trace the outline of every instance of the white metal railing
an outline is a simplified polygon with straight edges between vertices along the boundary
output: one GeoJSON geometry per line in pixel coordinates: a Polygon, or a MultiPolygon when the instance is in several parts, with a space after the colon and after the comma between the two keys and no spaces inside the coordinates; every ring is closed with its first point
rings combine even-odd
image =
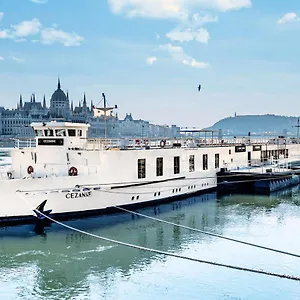
{"type": "Polygon", "coordinates": [[[268,160],[263,162],[262,163],[260,159],[254,159],[250,160],[245,164],[227,163],[223,166],[232,171],[245,171],[249,172],[258,171],[262,173],[266,173],[267,169],[272,169],[272,172],[285,172],[288,170],[290,170],[293,164],[299,162],[299,166],[300,164],[300,156],[293,156],[289,158],[276,159],[276,160],[272,159],[268,159],[268,160]]]}
{"type": "Polygon", "coordinates": [[[14,147],[19,149],[28,148],[32,148],[36,147],[36,140],[31,138],[32,139],[28,139],[24,138],[26,139],[14,139],[14,147]]]}
{"type": "MultiPolygon", "coordinates": [[[[285,139],[273,138],[250,138],[244,137],[242,138],[222,138],[224,139],[216,138],[125,138],[115,139],[93,138],[81,138],[79,144],[72,146],[78,150],[78,148],[86,150],[120,149],[136,149],[148,147],[151,148],[158,148],[162,147],[170,148],[177,147],[190,148],[210,146],[210,147],[219,146],[228,146],[243,145],[247,146],[252,145],[277,145],[283,149],[285,145],[296,144],[300,144],[300,139],[290,138],[285,139]]],[[[31,148],[36,147],[36,139],[14,139],[15,144],[15,148],[31,148]]]]}

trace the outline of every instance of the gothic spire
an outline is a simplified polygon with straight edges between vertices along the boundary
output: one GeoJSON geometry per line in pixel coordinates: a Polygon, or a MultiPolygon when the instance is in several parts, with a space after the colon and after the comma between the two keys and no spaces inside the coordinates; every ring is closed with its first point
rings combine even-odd
{"type": "Polygon", "coordinates": [[[23,104],[22,95],[20,94],[19,108],[22,109],[23,108],[23,104]]]}
{"type": "Polygon", "coordinates": [[[44,94],[43,103],[43,108],[46,109],[46,99],[44,94]]]}
{"type": "Polygon", "coordinates": [[[71,106],[71,110],[73,113],[73,101],[72,99],[71,106]]]}
{"type": "Polygon", "coordinates": [[[32,99],[33,99],[33,103],[35,103],[35,94],[33,92],[32,99]]]}
{"type": "Polygon", "coordinates": [[[91,103],[90,107],[91,113],[93,110],[93,101],[91,99],[91,103]]]}
{"type": "Polygon", "coordinates": [[[87,106],[86,98],[86,94],[84,93],[83,107],[86,108],[87,106]]]}
{"type": "Polygon", "coordinates": [[[57,85],[58,89],[61,89],[60,78],[58,76],[58,87],[57,85]]]}
{"type": "Polygon", "coordinates": [[[67,93],[66,97],[67,95],[67,100],[69,100],[69,94],[67,89],[67,93]]]}

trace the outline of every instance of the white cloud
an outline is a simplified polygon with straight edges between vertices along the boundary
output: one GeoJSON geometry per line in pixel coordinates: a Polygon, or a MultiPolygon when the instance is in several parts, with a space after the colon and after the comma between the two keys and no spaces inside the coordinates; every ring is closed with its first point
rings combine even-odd
{"type": "Polygon", "coordinates": [[[39,33],[42,26],[39,20],[35,18],[30,21],[24,21],[16,25],[14,25],[10,26],[14,29],[14,32],[12,34],[17,37],[26,37],[31,35],[35,35],[39,33]]]}
{"type": "Polygon", "coordinates": [[[63,31],[63,30],[52,28],[47,28],[42,30],[41,35],[41,43],[44,44],[52,44],[57,42],[62,44],[67,47],[75,46],[79,46],[80,44],[84,39],[84,38],[80,36],[73,32],[74,33],[68,33],[63,31]]]}
{"type": "Polygon", "coordinates": [[[0,23],[2,19],[4,15],[4,13],[3,12],[0,12],[0,23]]]}
{"type": "Polygon", "coordinates": [[[290,13],[285,14],[282,18],[277,21],[278,24],[282,24],[295,22],[299,22],[300,20],[300,18],[295,14],[297,13],[292,12],[290,13]]]}
{"type": "Polygon", "coordinates": [[[218,16],[214,16],[208,13],[203,14],[205,15],[199,15],[201,14],[197,13],[192,16],[192,21],[193,25],[200,26],[206,23],[214,23],[218,22],[218,16]]]}
{"type": "Polygon", "coordinates": [[[1,55],[0,57],[0,61],[3,61],[4,59],[1,55]]]}
{"type": "Polygon", "coordinates": [[[24,61],[24,59],[13,56],[9,56],[9,60],[10,59],[18,63],[23,63],[24,61]]]}
{"type": "Polygon", "coordinates": [[[157,33],[155,33],[155,35],[156,39],[160,39],[160,35],[157,33]]]}
{"type": "Polygon", "coordinates": [[[162,45],[159,46],[158,50],[167,51],[172,58],[174,60],[177,62],[182,63],[182,64],[197,68],[208,68],[209,66],[209,64],[205,62],[200,62],[189,56],[184,52],[183,48],[178,46],[174,46],[169,43],[168,44],[162,45]]]}
{"type": "Polygon", "coordinates": [[[11,29],[7,29],[0,31],[0,39],[11,39],[16,41],[17,42],[22,42],[27,40],[23,38],[30,36],[38,34],[40,31],[42,26],[38,19],[35,18],[30,21],[24,21],[20,23],[15,25],[11,25],[11,29]]]}
{"type": "Polygon", "coordinates": [[[43,4],[47,3],[48,0],[30,0],[31,2],[39,4],[43,4]]]}
{"type": "Polygon", "coordinates": [[[192,58],[188,58],[190,59],[186,59],[181,62],[184,64],[192,67],[199,68],[205,68],[209,67],[209,64],[205,62],[199,62],[192,58]]]}
{"type": "Polygon", "coordinates": [[[200,10],[207,9],[219,11],[223,11],[238,10],[244,8],[248,8],[252,6],[251,0],[108,0],[112,11],[117,14],[124,14],[130,17],[141,17],[158,18],[163,19],[167,18],[186,19],[190,15],[193,10],[200,10]]]}
{"type": "Polygon", "coordinates": [[[157,58],[155,57],[147,57],[146,62],[148,65],[152,65],[156,60],[157,62],[157,58]]]}
{"type": "Polygon", "coordinates": [[[59,26],[53,23],[54,27],[48,28],[44,28],[38,19],[35,18],[30,21],[24,21],[16,25],[11,25],[12,29],[8,29],[0,30],[0,39],[11,39],[17,42],[24,42],[26,41],[25,37],[33,36],[37,36],[37,38],[33,39],[32,42],[36,42],[38,41],[44,44],[52,44],[56,42],[60,43],[67,47],[76,46],[80,45],[84,38],[73,32],[69,33],[57,28],[59,26]]]}
{"type": "Polygon", "coordinates": [[[0,32],[0,39],[2,39],[11,38],[11,37],[8,30],[3,30],[1,31],[0,32]]]}
{"type": "Polygon", "coordinates": [[[186,42],[190,41],[195,40],[201,43],[208,43],[210,36],[207,30],[203,28],[197,29],[198,30],[193,30],[190,28],[184,30],[176,29],[175,29],[165,35],[165,36],[173,41],[186,42]]]}

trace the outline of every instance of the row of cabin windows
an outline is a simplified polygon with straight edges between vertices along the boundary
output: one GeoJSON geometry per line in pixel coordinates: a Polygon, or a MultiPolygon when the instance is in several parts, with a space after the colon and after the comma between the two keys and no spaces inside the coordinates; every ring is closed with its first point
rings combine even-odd
{"type": "Polygon", "coordinates": [[[55,137],[53,136],[60,137],[64,137],[66,136],[73,137],[77,136],[82,137],[82,130],[70,129],[54,129],[56,130],[50,129],[46,129],[42,130],[35,130],[35,132],[36,136],[41,137],[45,136],[46,137],[55,137]]]}
{"type": "MultiPolygon", "coordinates": [[[[146,176],[146,159],[138,159],[138,177],[139,179],[147,177],[146,176]]],[[[163,157],[160,157],[156,158],[156,176],[163,176],[163,169],[164,171],[163,164],[163,157]]],[[[174,165],[173,163],[174,169],[174,174],[180,174],[180,157],[175,155],[174,160],[174,165]]],[[[195,170],[195,156],[190,154],[189,159],[189,172],[194,172],[195,170]]],[[[208,170],[208,155],[204,153],[203,158],[203,170],[208,170]]],[[[219,154],[215,154],[215,169],[219,168],[219,154]]]]}

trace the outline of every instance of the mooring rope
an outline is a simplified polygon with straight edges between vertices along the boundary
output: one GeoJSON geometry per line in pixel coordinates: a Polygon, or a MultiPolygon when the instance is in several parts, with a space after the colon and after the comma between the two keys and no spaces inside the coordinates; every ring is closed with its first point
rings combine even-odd
{"type": "Polygon", "coordinates": [[[209,261],[186,256],[168,252],[155,249],[136,245],[116,240],[108,238],[91,233],[81,230],[63,223],[56,220],[34,209],[33,211],[43,216],[49,220],[57,224],[74,231],[99,239],[109,242],[128,247],[146,251],[167,256],[173,257],[177,258],[196,262],[210,265],[228,268],[243,271],[249,272],[266,275],[281,278],[283,278],[296,281],[300,281],[300,277],[292,275],[283,274],[264,271],[265,270],[254,269],[242,267],[226,264],[209,261]]]}
{"type": "MultiPolygon", "coordinates": [[[[146,247],[136,245],[116,240],[108,238],[91,233],[82,230],[63,223],[56,220],[41,212],[36,209],[31,209],[35,214],[40,215],[52,222],[57,224],[61,226],[82,234],[96,238],[102,240],[124,246],[154,253],[163,255],[196,262],[210,265],[232,269],[242,271],[248,272],[270,276],[280,278],[292,280],[296,281],[300,281],[300,277],[292,275],[284,274],[269,272],[263,270],[247,268],[243,267],[226,264],[204,260],[177,254],[168,252],[146,247]]],[[[16,194],[18,194],[29,207],[31,206],[28,200],[19,192],[16,194]]]]}
{"type": "Polygon", "coordinates": [[[161,222],[167,224],[172,225],[192,231],[201,233],[207,235],[238,243],[239,243],[258,248],[275,252],[282,254],[300,258],[300,255],[293,253],[280,250],[260,245],[228,237],[209,232],[194,228],[183,225],[182,225],[167,221],[157,218],[146,215],[133,211],[117,206],[112,206],[120,210],[133,214],[150,219],[161,222]]]}

